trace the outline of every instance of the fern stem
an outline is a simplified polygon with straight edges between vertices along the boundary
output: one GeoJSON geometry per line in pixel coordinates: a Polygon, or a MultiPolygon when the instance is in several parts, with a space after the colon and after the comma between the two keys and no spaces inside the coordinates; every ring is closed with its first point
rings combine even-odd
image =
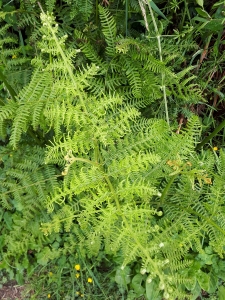
{"type": "Polygon", "coordinates": [[[126,38],[128,35],[128,0],[126,0],[125,7],[125,28],[126,38]]]}
{"type": "Polygon", "coordinates": [[[8,82],[6,78],[1,71],[0,69],[0,80],[2,80],[6,87],[13,100],[16,101],[16,93],[9,83],[8,82]]]}
{"type": "MultiPolygon", "coordinates": [[[[159,55],[160,61],[163,62],[162,52],[161,41],[161,36],[159,31],[158,28],[154,15],[152,8],[150,4],[151,0],[146,2],[149,8],[150,13],[153,23],[156,35],[158,45],[159,55]]],[[[165,78],[165,74],[166,73],[162,72],[161,77],[161,87],[163,94],[164,104],[165,106],[166,120],[169,126],[170,126],[168,110],[167,98],[166,93],[165,78]]]]}
{"type": "Polygon", "coordinates": [[[73,160],[75,161],[79,161],[84,162],[90,164],[94,166],[98,166],[100,165],[96,162],[94,162],[90,160],[82,158],[76,157],[74,157],[73,160]]]}
{"type": "Polygon", "coordinates": [[[200,143],[196,146],[195,150],[200,150],[200,148],[204,146],[207,142],[215,136],[216,136],[216,135],[219,131],[225,127],[225,119],[218,125],[220,126],[217,126],[213,132],[200,143]]]}
{"type": "Polygon", "coordinates": [[[160,199],[160,205],[162,206],[164,201],[169,189],[170,189],[171,186],[177,176],[177,174],[172,176],[164,189],[160,199]]]}

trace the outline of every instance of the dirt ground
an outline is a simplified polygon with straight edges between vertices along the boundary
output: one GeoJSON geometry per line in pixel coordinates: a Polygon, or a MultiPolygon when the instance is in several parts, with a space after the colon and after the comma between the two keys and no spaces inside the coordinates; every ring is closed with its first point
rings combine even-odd
{"type": "Polygon", "coordinates": [[[3,300],[23,300],[22,293],[24,289],[24,287],[22,286],[18,286],[16,282],[15,281],[11,281],[6,284],[5,283],[1,289],[0,287],[0,299],[3,300]]]}

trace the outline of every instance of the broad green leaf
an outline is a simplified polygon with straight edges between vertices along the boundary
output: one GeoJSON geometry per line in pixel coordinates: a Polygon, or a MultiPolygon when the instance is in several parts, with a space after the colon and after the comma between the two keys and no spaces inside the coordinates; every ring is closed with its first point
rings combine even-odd
{"type": "Polygon", "coordinates": [[[211,16],[204,10],[200,8],[195,8],[198,14],[203,17],[206,18],[212,19],[211,18],[211,16]]]}
{"type": "Polygon", "coordinates": [[[197,16],[192,19],[195,20],[196,20],[200,22],[206,23],[210,20],[200,17],[197,16]]]}
{"type": "Polygon", "coordinates": [[[123,270],[121,268],[116,270],[115,280],[120,286],[125,287],[131,282],[130,275],[131,270],[130,269],[127,265],[123,270]]]}
{"type": "Polygon", "coordinates": [[[139,274],[136,274],[133,278],[131,284],[135,292],[137,297],[139,297],[144,294],[145,289],[144,288],[142,285],[143,279],[144,279],[143,275],[139,274]]]}
{"type": "Polygon", "coordinates": [[[19,272],[17,272],[15,278],[15,279],[19,285],[23,285],[24,283],[24,274],[19,272]]]}
{"type": "Polygon", "coordinates": [[[214,293],[216,290],[218,286],[218,278],[216,273],[212,272],[211,271],[208,275],[210,276],[210,280],[209,291],[207,292],[211,293],[214,293]]]}
{"type": "Polygon", "coordinates": [[[198,256],[198,258],[201,262],[202,263],[205,265],[205,264],[208,265],[212,265],[212,260],[214,256],[215,255],[210,255],[205,253],[202,253],[198,254],[197,258],[198,256]]]}
{"type": "Polygon", "coordinates": [[[1,261],[0,266],[0,270],[3,269],[7,269],[8,265],[7,265],[6,261],[2,260],[4,261],[1,261]]]}
{"type": "Polygon", "coordinates": [[[205,253],[209,254],[213,254],[214,253],[212,247],[211,246],[207,246],[207,248],[206,246],[204,250],[205,252],[205,253]]]}
{"type": "Polygon", "coordinates": [[[225,300],[225,287],[224,286],[220,286],[218,289],[218,292],[219,300],[225,300]]]}
{"type": "Polygon", "coordinates": [[[191,270],[194,275],[197,271],[199,271],[201,267],[201,262],[199,261],[194,261],[190,268],[189,269],[189,273],[191,270]]]}
{"type": "Polygon", "coordinates": [[[196,277],[195,276],[190,278],[189,279],[185,284],[185,287],[190,291],[194,290],[196,286],[196,277]]]}
{"type": "Polygon", "coordinates": [[[217,271],[216,269],[218,278],[220,278],[224,280],[225,280],[225,262],[223,260],[219,260],[218,263],[218,269],[217,271]]]}
{"type": "Polygon", "coordinates": [[[159,15],[166,20],[169,21],[166,17],[154,2],[155,1],[152,1],[150,0],[150,5],[153,10],[159,15]]]}
{"type": "Polygon", "coordinates": [[[36,254],[37,259],[37,263],[44,266],[47,265],[51,251],[49,248],[50,247],[44,247],[42,251],[41,252],[36,254]]]}
{"type": "Polygon", "coordinates": [[[196,2],[199,6],[203,7],[204,1],[205,0],[196,0],[196,2]]]}
{"type": "Polygon", "coordinates": [[[148,283],[146,279],[146,294],[147,300],[161,300],[162,298],[162,297],[159,292],[159,287],[157,283],[153,280],[152,282],[148,283]]]}
{"type": "Polygon", "coordinates": [[[219,33],[217,32],[223,30],[223,26],[222,21],[221,19],[216,19],[209,21],[204,27],[204,29],[212,31],[216,33],[219,33]]]}
{"type": "Polygon", "coordinates": [[[201,293],[201,288],[198,283],[199,282],[196,282],[196,286],[194,288],[191,292],[192,295],[191,300],[196,300],[201,293]]]}
{"type": "Polygon", "coordinates": [[[197,279],[200,286],[204,291],[209,291],[210,287],[210,274],[206,274],[206,273],[200,270],[199,270],[197,274],[197,279]]]}

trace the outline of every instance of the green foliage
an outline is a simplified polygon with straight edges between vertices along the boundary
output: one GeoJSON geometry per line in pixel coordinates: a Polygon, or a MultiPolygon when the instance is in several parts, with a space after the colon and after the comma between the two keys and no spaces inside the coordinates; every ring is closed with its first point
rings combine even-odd
{"type": "Polygon", "coordinates": [[[14,273],[19,283],[23,282],[23,273],[26,268],[28,273],[33,273],[36,266],[34,257],[34,253],[40,253],[44,245],[49,249],[49,254],[44,258],[47,260],[59,255],[50,250],[49,246],[50,240],[43,236],[40,230],[40,223],[48,221],[48,216],[43,213],[43,203],[47,195],[58,185],[54,167],[49,165],[44,165],[44,150],[39,147],[32,147],[26,144],[21,144],[20,149],[14,150],[8,146],[0,147],[1,187],[1,195],[0,199],[1,203],[1,230],[1,262],[2,260],[1,269],[5,269],[13,272],[11,276],[13,278],[14,273]],[[12,264],[15,269],[11,269],[12,264]],[[24,159],[21,161],[21,156],[24,159]]]}
{"type": "MultiPolygon", "coordinates": [[[[172,42],[164,40],[157,44],[157,32],[161,36],[167,25],[160,22],[147,16],[149,32],[138,37],[122,35],[118,23],[119,13],[113,16],[109,8],[95,7],[93,1],[86,1],[82,7],[79,1],[72,2],[69,16],[66,6],[56,8],[54,0],[45,3],[49,13],[44,13],[41,5],[41,26],[37,16],[29,18],[27,12],[33,12],[32,1],[20,2],[21,8],[1,12],[5,24],[0,33],[2,37],[1,78],[4,86],[0,109],[0,162],[1,174],[0,219],[2,224],[0,242],[0,268],[22,284],[25,271],[28,276],[39,276],[41,282],[46,280],[44,294],[50,293],[54,299],[71,299],[82,294],[88,297],[106,299],[118,284],[114,299],[124,297],[128,299],[196,299],[203,289],[213,295],[218,287],[218,295],[222,300],[224,273],[224,247],[225,225],[224,197],[225,153],[208,150],[195,151],[201,138],[202,126],[199,117],[191,113],[185,128],[175,133],[173,129],[176,123],[172,118],[186,108],[204,101],[202,89],[194,83],[193,66],[182,68],[183,59],[171,53],[172,42]],[[15,16],[21,13],[20,26],[28,24],[32,27],[37,19],[36,37],[43,36],[35,41],[35,51],[24,55],[26,47],[20,45],[13,34],[6,38],[9,29],[16,26],[15,16]],[[23,54],[24,58],[9,64],[9,57],[23,54]],[[164,116],[166,108],[172,127],[159,116],[164,116]],[[76,17],[83,20],[73,29],[72,22],[76,17]],[[73,268],[78,263],[84,268],[78,274],[73,268]],[[95,16],[95,24],[84,24],[95,16]],[[17,75],[13,80],[10,74],[12,68],[17,75]],[[168,101],[168,107],[161,104],[168,101]],[[60,27],[61,20],[66,23],[60,27]],[[22,7],[27,13],[21,12],[22,7]]],[[[154,11],[163,17],[160,7],[152,5],[154,11]]],[[[138,6],[136,1],[131,1],[130,6],[135,10],[138,6]]],[[[21,29],[17,26],[14,30],[21,37],[21,29]]],[[[183,51],[185,42],[178,51],[183,51]]],[[[173,49],[179,49],[180,43],[173,49]]]]}

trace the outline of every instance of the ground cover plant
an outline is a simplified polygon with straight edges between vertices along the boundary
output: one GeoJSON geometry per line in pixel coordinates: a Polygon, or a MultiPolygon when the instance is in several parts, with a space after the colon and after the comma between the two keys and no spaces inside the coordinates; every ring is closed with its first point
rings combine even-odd
{"type": "Polygon", "coordinates": [[[152,300],[171,299],[196,299],[205,295],[214,299],[225,299],[225,269],[224,256],[225,234],[224,185],[225,170],[224,135],[223,53],[224,21],[224,2],[182,1],[104,1],[100,3],[91,1],[30,1],[1,2],[0,128],[0,233],[0,285],[12,280],[29,287],[24,292],[24,299],[148,299],[152,300]]]}

